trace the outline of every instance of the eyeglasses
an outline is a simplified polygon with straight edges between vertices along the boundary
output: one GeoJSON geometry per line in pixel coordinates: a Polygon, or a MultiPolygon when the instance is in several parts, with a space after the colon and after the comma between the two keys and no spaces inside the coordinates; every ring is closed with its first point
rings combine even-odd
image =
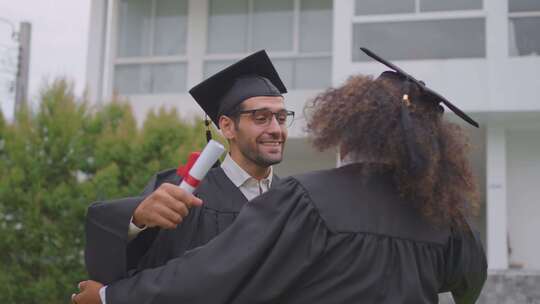
{"type": "Polygon", "coordinates": [[[289,128],[294,120],[294,111],[285,110],[281,110],[276,112],[272,112],[271,110],[264,108],[261,109],[243,110],[238,112],[237,111],[238,115],[249,114],[256,125],[265,127],[269,125],[272,120],[272,116],[276,116],[275,117],[279,125],[285,125],[289,128]]]}

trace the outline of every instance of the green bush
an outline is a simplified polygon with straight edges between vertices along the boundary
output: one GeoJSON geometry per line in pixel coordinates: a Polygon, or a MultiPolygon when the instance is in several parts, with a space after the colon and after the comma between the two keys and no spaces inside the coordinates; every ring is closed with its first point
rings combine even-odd
{"type": "Polygon", "coordinates": [[[0,303],[69,303],[69,297],[76,288],[76,283],[86,278],[83,260],[85,211],[92,201],[137,195],[155,172],[167,168],[176,167],[179,162],[184,162],[190,151],[199,150],[204,146],[204,126],[201,120],[189,122],[182,121],[175,111],[161,110],[149,113],[142,127],[138,128],[130,106],[126,103],[113,101],[100,108],[92,109],[86,101],[75,98],[72,85],[64,80],[57,80],[41,91],[39,109],[34,113],[25,108],[20,111],[13,122],[6,121],[0,113],[0,303]]]}

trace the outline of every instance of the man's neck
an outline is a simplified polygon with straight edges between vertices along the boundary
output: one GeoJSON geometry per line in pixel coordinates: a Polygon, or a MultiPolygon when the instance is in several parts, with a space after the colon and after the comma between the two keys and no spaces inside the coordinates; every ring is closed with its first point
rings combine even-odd
{"type": "Polygon", "coordinates": [[[249,174],[249,175],[258,180],[260,180],[268,177],[271,171],[270,167],[261,167],[247,160],[248,159],[238,157],[235,153],[230,153],[229,155],[234,162],[249,174]]]}

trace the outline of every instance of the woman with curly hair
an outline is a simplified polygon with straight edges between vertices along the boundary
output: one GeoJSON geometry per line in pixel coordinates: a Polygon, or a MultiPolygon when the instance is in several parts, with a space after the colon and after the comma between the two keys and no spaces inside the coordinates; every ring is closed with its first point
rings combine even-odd
{"type": "Polygon", "coordinates": [[[384,72],[376,81],[367,76],[352,76],[342,87],[331,89],[316,97],[306,109],[313,112],[308,123],[308,129],[314,146],[320,150],[339,147],[342,163],[346,164],[355,162],[364,164],[363,172],[367,174],[386,172],[392,176],[393,182],[403,198],[418,208],[426,219],[436,224],[442,224],[453,222],[460,224],[464,217],[476,212],[478,208],[477,188],[467,158],[468,145],[467,138],[460,126],[442,119],[442,107],[421,94],[416,87],[411,87],[404,101],[402,77],[393,72],[384,72]]]}
{"type": "Polygon", "coordinates": [[[481,242],[468,223],[468,218],[477,207],[477,191],[466,156],[467,142],[461,128],[443,119],[441,102],[465,120],[476,125],[465,113],[412,77],[368,51],[371,56],[393,68],[376,79],[363,76],[353,76],[341,87],[330,89],[316,97],[310,104],[308,126],[314,145],[320,149],[339,147],[344,162],[342,167],[282,179],[276,187],[246,204],[235,221],[227,230],[204,246],[191,251],[161,267],[143,271],[130,278],[110,284],[107,291],[122,303],[412,303],[438,303],[438,293],[450,291],[456,303],[475,303],[486,279],[486,259],[481,242]]]}

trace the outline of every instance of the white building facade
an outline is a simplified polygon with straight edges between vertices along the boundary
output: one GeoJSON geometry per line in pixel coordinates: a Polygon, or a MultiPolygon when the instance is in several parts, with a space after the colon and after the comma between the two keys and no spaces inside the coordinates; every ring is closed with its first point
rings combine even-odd
{"type": "Polygon", "coordinates": [[[282,175],[335,166],[336,158],[334,152],[318,153],[311,149],[305,140],[303,110],[305,102],[327,87],[340,85],[350,75],[359,73],[377,75],[385,69],[359,52],[359,46],[368,47],[408,71],[457,104],[482,124],[480,129],[471,131],[471,142],[474,148],[471,158],[482,192],[482,213],[478,221],[486,245],[489,267],[493,270],[519,269],[540,270],[540,244],[536,235],[540,230],[540,1],[533,0],[189,0],[92,0],[87,73],[89,97],[97,103],[108,101],[116,93],[129,98],[138,119],[142,120],[149,109],[162,106],[176,107],[185,118],[203,114],[186,90],[223,67],[259,49],[267,50],[290,92],[286,97],[286,106],[297,113],[284,163],[276,169],[282,175]]]}

